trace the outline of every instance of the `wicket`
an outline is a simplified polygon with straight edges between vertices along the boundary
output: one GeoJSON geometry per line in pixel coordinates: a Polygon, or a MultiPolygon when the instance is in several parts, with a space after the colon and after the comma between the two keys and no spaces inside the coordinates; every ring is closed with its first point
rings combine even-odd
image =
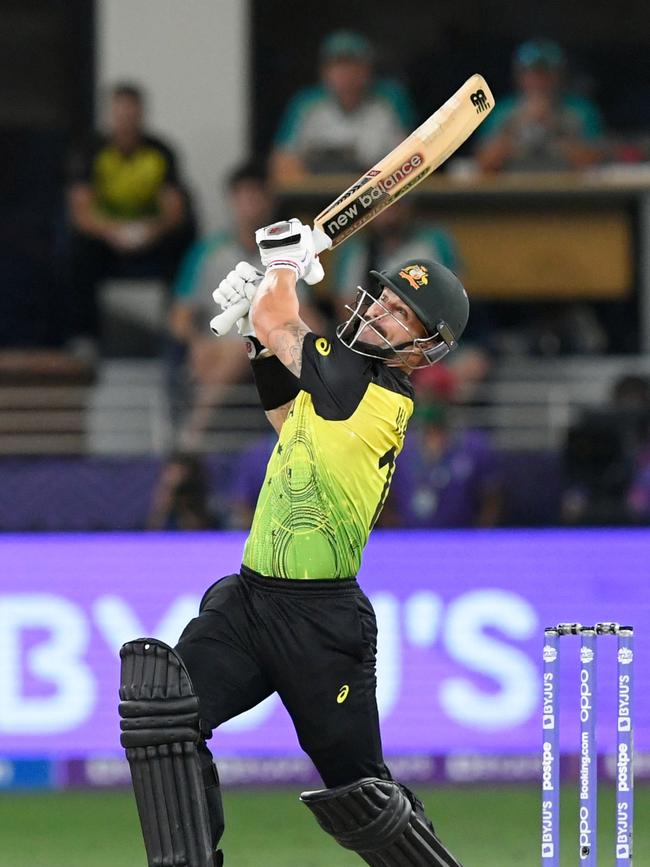
{"type": "Polygon", "coordinates": [[[597,709],[597,672],[598,638],[602,636],[616,636],[618,640],[617,661],[617,740],[616,763],[616,827],[615,862],[618,867],[631,867],[633,855],[633,734],[632,712],[634,656],[632,627],[606,621],[589,627],[576,623],[562,623],[544,630],[543,667],[542,826],[541,867],[560,867],[560,749],[559,744],[560,722],[560,637],[572,635],[580,637],[579,714],[580,718],[579,777],[579,862],[587,867],[596,867],[598,834],[597,816],[598,756],[596,733],[597,709]]]}

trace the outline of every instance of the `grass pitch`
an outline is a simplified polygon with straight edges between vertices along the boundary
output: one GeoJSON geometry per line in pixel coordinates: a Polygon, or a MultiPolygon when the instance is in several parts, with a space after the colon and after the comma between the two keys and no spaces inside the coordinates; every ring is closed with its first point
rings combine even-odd
{"type": "MultiPolygon", "coordinates": [[[[147,867],[133,798],[129,791],[87,792],[12,793],[0,795],[0,867],[147,867]]],[[[467,867],[539,867],[539,788],[520,786],[471,787],[417,788],[443,840],[467,867]]],[[[226,855],[226,867],[353,867],[364,862],[341,849],[319,829],[311,813],[297,801],[298,791],[284,788],[264,790],[230,790],[225,793],[227,830],[222,842],[226,855]]],[[[601,834],[599,844],[599,867],[610,867],[614,862],[614,790],[604,788],[599,803],[601,834]]],[[[563,867],[573,867],[577,862],[577,795],[575,785],[563,792],[563,867]]],[[[635,864],[650,865],[650,787],[637,787],[635,864]]]]}

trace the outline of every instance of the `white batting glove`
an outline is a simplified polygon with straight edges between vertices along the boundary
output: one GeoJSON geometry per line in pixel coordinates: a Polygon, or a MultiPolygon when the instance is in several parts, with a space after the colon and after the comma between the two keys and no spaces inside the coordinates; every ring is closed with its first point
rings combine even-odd
{"type": "Polygon", "coordinates": [[[263,274],[247,262],[240,262],[220,283],[213,293],[213,299],[222,309],[222,313],[212,319],[210,325],[211,329],[218,334],[222,333],[216,322],[225,312],[236,305],[240,305],[247,312],[236,321],[238,332],[245,337],[254,337],[255,333],[249,314],[251,303],[263,278],[263,274]]]}
{"type": "Polygon", "coordinates": [[[268,270],[287,268],[294,269],[298,277],[310,285],[320,282],[325,275],[317,253],[331,246],[331,239],[323,232],[317,229],[313,231],[309,226],[303,225],[296,217],[288,221],[279,222],[257,230],[255,236],[262,262],[268,270]]]}

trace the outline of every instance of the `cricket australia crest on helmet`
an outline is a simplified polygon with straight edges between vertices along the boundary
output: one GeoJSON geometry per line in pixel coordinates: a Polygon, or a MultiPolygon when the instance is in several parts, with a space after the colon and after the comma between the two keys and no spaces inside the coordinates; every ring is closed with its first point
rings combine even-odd
{"type": "Polygon", "coordinates": [[[411,264],[399,271],[399,276],[406,280],[413,289],[417,290],[422,286],[428,284],[429,280],[428,275],[428,270],[426,266],[422,264],[411,264]]]}

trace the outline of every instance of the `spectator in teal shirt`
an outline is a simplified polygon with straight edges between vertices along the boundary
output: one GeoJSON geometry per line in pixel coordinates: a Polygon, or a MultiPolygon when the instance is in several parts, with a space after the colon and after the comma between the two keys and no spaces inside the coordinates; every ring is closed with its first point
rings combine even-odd
{"type": "Polygon", "coordinates": [[[602,124],[599,111],[593,102],[583,97],[569,93],[565,88],[565,57],[561,48],[554,40],[536,39],[524,43],[516,50],[514,58],[514,72],[518,93],[497,100],[495,108],[479,130],[480,142],[476,155],[479,166],[486,172],[511,171],[555,171],[584,169],[600,161],[603,155],[602,142],[602,124]]]}
{"type": "Polygon", "coordinates": [[[321,84],[296,93],[287,107],[276,136],[270,165],[273,178],[276,182],[296,180],[306,174],[359,173],[371,167],[398,144],[414,127],[414,117],[410,99],[400,83],[389,80],[378,80],[373,77],[373,50],[368,40],[360,34],[349,31],[338,31],[327,36],[321,47],[321,84]]]}
{"type": "Polygon", "coordinates": [[[264,169],[256,163],[250,162],[239,166],[229,174],[226,184],[231,223],[227,227],[196,242],[187,253],[174,283],[168,324],[171,340],[168,370],[168,384],[172,424],[177,429],[176,444],[186,450],[196,450],[215,410],[231,387],[247,375],[249,366],[243,343],[235,328],[231,334],[216,341],[207,326],[214,313],[212,293],[224,276],[240,261],[247,261],[256,266],[260,266],[254,233],[255,229],[272,220],[274,205],[264,169]]]}
{"type": "MultiPolygon", "coordinates": [[[[230,225],[196,242],[187,253],[174,283],[168,325],[171,340],[167,372],[171,422],[176,431],[175,444],[185,450],[194,451],[198,448],[215,412],[232,386],[250,376],[250,367],[243,342],[236,328],[217,340],[209,329],[209,323],[216,312],[212,294],[226,274],[242,260],[262,269],[254,231],[273,220],[275,204],[264,167],[252,160],[235,168],[226,180],[230,225]]],[[[322,324],[317,312],[306,300],[303,305],[305,320],[316,329],[322,324]]],[[[306,287],[301,282],[301,293],[306,287]]]]}

